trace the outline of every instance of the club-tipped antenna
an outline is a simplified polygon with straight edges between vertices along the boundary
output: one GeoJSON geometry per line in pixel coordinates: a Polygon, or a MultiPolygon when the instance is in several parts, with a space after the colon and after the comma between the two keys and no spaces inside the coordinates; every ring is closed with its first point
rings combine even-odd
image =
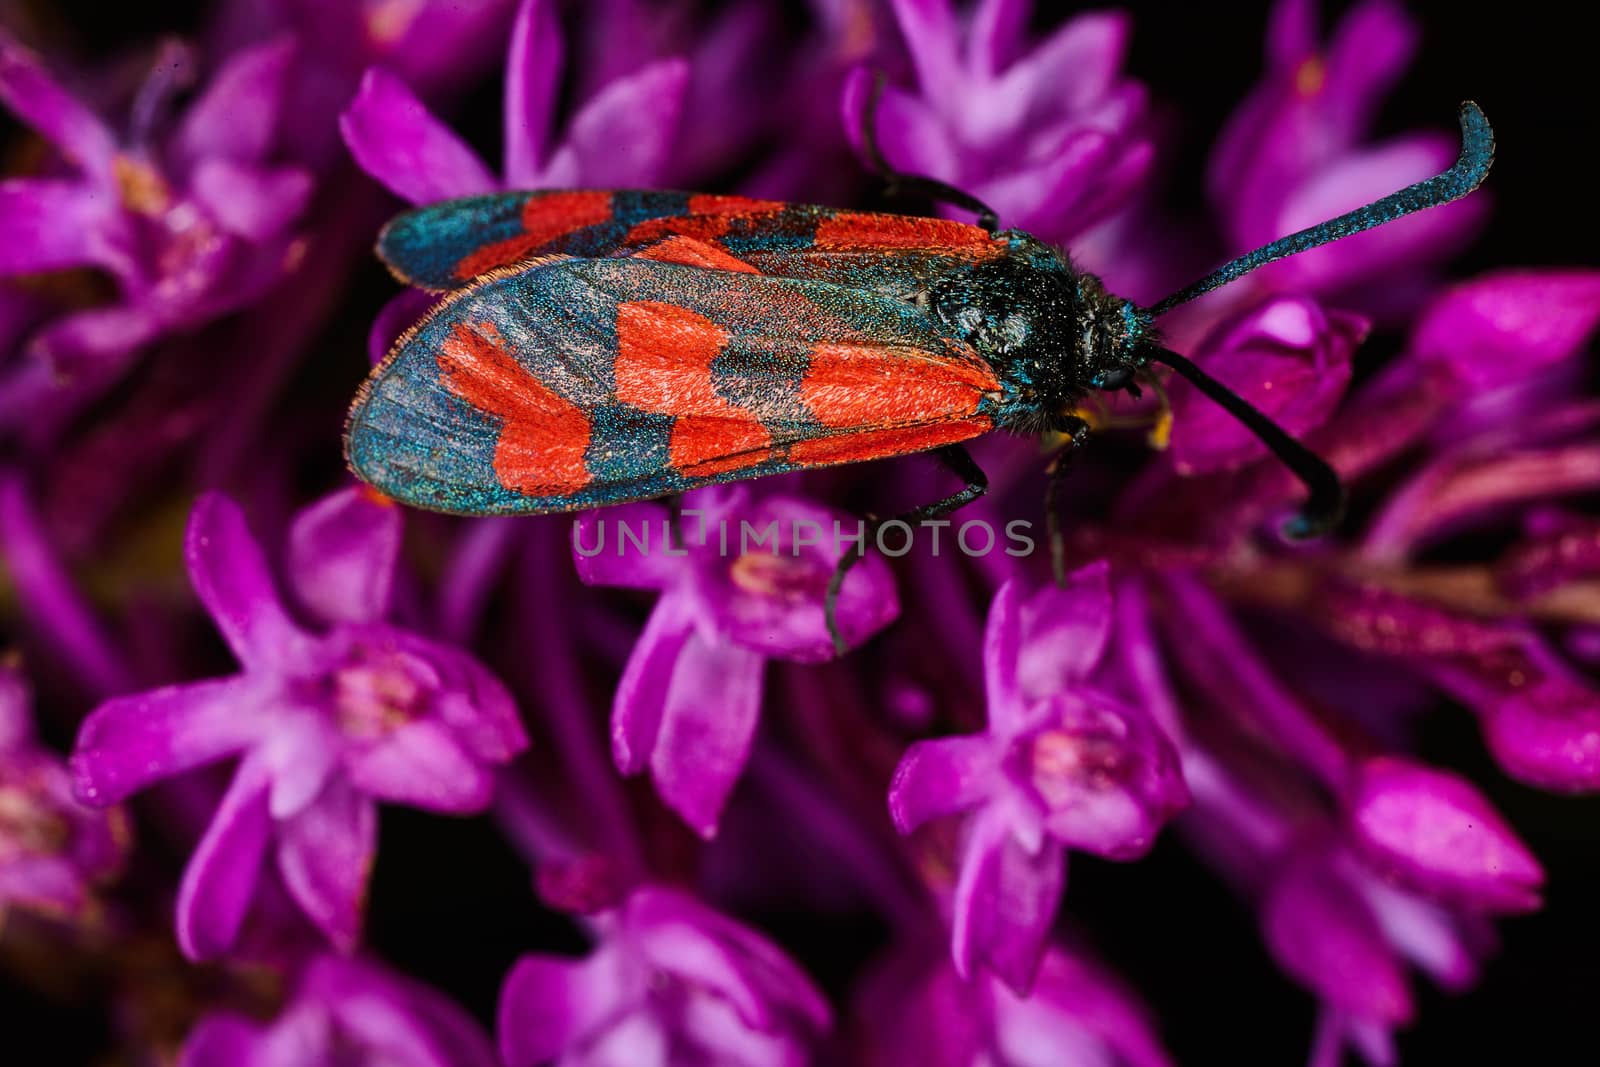
{"type": "Polygon", "coordinates": [[[1338,523],[1345,509],[1345,493],[1338,475],[1326,461],[1292,437],[1262,412],[1182,355],[1157,346],[1147,346],[1144,351],[1151,361],[1167,365],[1194,385],[1209,398],[1230,413],[1262,441],[1281,462],[1305,484],[1310,494],[1299,514],[1285,525],[1283,532],[1288,537],[1302,539],[1320,536],[1338,523]]]}
{"type": "Polygon", "coordinates": [[[1204,278],[1163,299],[1147,311],[1154,318],[1261,267],[1287,257],[1375,227],[1416,212],[1458,200],[1475,190],[1485,179],[1494,157],[1494,134],[1484,114],[1475,102],[1467,101],[1461,104],[1459,115],[1463,139],[1461,154],[1451,169],[1343,215],[1285,237],[1235,259],[1204,278]]]}

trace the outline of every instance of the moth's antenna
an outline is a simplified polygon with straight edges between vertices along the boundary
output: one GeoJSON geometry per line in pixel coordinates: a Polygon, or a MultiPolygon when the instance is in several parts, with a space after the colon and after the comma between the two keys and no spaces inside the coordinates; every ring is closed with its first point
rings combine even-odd
{"type": "Polygon", "coordinates": [[[1337,524],[1344,512],[1345,494],[1338,475],[1327,462],[1289,435],[1262,412],[1182,355],[1157,346],[1145,346],[1142,350],[1150,360],[1170,367],[1231,414],[1260,439],[1307,487],[1309,496],[1299,515],[1289,521],[1283,529],[1285,536],[1298,539],[1320,536],[1337,524]]]}
{"type": "Polygon", "coordinates": [[[1446,172],[1415,184],[1351,212],[1280,239],[1233,260],[1206,277],[1160,301],[1147,312],[1152,317],[1159,316],[1264,265],[1426,209],[1460,199],[1475,190],[1485,179],[1494,158],[1494,135],[1485,116],[1476,103],[1469,101],[1462,103],[1459,114],[1463,138],[1462,152],[1454,165],[1446,172]]]}

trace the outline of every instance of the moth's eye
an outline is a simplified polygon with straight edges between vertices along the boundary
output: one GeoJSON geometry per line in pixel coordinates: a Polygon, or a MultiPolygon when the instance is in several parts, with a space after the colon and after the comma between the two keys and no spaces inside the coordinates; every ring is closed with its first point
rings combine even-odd
{"type": "Polygon", "coordinates": [[[1091,381],[1091,386],[1099,390],[1114,391],[1126,388],[1132,380],[1135,372],[1134,368],[1124,366],[1110,369],[1099,374],[1091,381]]]}
{"type": "Polygon", "coordinates": [[[1029,322],[1023,315],[1011,314],[1004,320],[1001,327],[1002,339],[1007,347],[1018,347],[1024,343],[1029,333],[1029,322]]]}

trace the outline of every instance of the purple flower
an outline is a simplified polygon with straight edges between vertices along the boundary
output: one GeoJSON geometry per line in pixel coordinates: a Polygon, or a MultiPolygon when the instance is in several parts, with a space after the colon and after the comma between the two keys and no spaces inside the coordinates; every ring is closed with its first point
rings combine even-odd
{"type": "MultiPolygon", "coordinates": [[[[99,267],[116,281],[118,296],[112,303],[56,317],[36,333],[22,363],[12,368],[16,387],[48,393],[80,381],[93,387],[113,379],[134,351],[164,333],[188,330],[251,303],[296,266],[296,225],[313,192],[312,174],[297,166],[273,163],[276,138],[295,58],[293,42],[281,39],[240,51],[224,62],[185,113],[168,127],[166,112],[188,59],[168,48],[139,92],[131,127],[121,134],[59,84],[37,56],[0,31],[0,101],[57,149],[69,172],[0,181],[0,275],[25,275],[76,267],[99,267]],[[34,365],[42,361],[52,373],[45,376],[34,365]]],[[[12,397],[5,407],[23,415],[25,401],[12,397]]]]}
{"type": "Polygon", "coordinates": [[[1419,361],[1445,367],[1464,393],[1481,394],[1538,378],[1545,370],[1570,360],[1600,325],[1600,270],[1547,268],[1494,271],[1449,288],[1425,308],[1413,331],[1410,347],[1419,361]]]}
{"type": "Polygon", "coordinates": [[[202,1018],[189,1034],[178,1059],[178,1067],[307,1067],[338,1064],[342,1067],[497,1067],[493,1044],[473,1018],[438,992],[368,961],[325,955],[308,962],[296,983],[293,996],[270,1025],[233,1013],[215,1013],[202,1018]]]}
{"type": "Polygon", "coordinates": [[[419,204],[506,188],[649,186],[663,168],[677,132],[689,70],[682,58],[660,60],[609,83],[582,105],[558,141],[554,129],[565,51],[553,0],[522,0],[512,31],[504,87],[503,174],[497,178],[467,145],[427,110],[402,79],[379,66],[366,71],[359,93],[339,119],[345,143],[361,167],[403,199],[419,204]]]}
{"type": "Polygon", "coordinates": [[[508,1067],[532,1067],[551,1062],[573,1067],[625,1064],[651,1067],[690,1063],[706,1067],[796,1067],[812,1061],[807,1048],[831,1027],[831,1008],[811,982],[779,949],[758,934],[676,890],[648,886],[635,890],[619,908],[596,919],[598,946],[583,961],[539,955],[522,957],[509,973],[501,990],[498,1027],[501,1056],[508,1067]]]}
{"type": "MultiPolygon", "coordinates": [[[[1121,205],[1147,174],[1154,150],[1145,128],[1146,92],[1142,86],[1119,76],[1130,25],[1125,15],[1095,12],[1070,19],[1046,39],[1025,47],[1031,4],[1023,0],[985,0],[963,21],[949,0],[894,0],[893,7],[915,70],[918,94],[886,85],[877,113],[876,132],[886,161],[898,171],[941,179],[994,207],[1005,224],[1057,241],[1068,240],[1121,205]]],[[[862,119],[876,73],[862,65],[848,78],[842,100],[845,128],[857,150],[862,151],[862,119]]]]}
{"type": "Polygon", "coordinates": [[[1014,581],[1002,586],[991,607],[984,645],[989,727],[985,734],[918,742],[902,758],[889,791],[889,809],[903,834],[933,817],[972,811],[953,901],[953,958],[957,972],[970,978],[981,965],[989,968],[1020,993],[1027,993],[1060,899],[1067,846],[1115,859],[1134,859],[1148,850],[1162,824],[1185,805],[1189,797],[1172,746],[1147,715],[1089,681],[1102,656],[1112,626],[1108,568],[1101,562],[1075,573],[1064,588],[1047,587],[1024,601],[1014,581]]]}
{"type": "Polygon", "coordinates": [[[1411,1020],[1415,1009],[1402,962],[1386,940],[1378,919],[1333,853],[1309,852],[1291,856],[1277,864],[1260,910],[1266,943],[1280,966],[1315,993],[1321,1001],[1357,1028],[1379,1032],[1411,1020]]]}
{"type": "MultiPolygon", "coordinates": [[[[1270,299],[1213,330],[1195,351],[1194,360],[1297,438],[1322,424],[1340,403],[1349,381],[1352,352],[1365,335],[1368,323],[1362,316],[1323,308],[1312,298],[1287,296],[1270,299]]],[[[1172,420],[1171,459],[1180,474],[1235,468],[1267,456],[1266,447],[1239,422],[1181,378],[1170,386],[1172,420]]]]}
{"type": "Polygon", "coordinates": [[[237,505],[220,493],[203,496],[192,511],[185,549],[191,582],[244,670],[229,677],[169,687],[104,702],[84,722],[71,763],[78,794],[88,804],[107,805],[162,779],[219,759],[238,757],[233,780],[184,874],[177,905],[177,935],[186,954],[197,959],[219,955],[233,943],[248,911],[268,848],[294,901],[334,944],[347,951],[358,941],[365,888],[376,845],[376,801],[383,800],[451,814],[482,811],[492,798],[492,766],[506,761],[526,744],[514,707],[502,685],[469,655],[383,623],[401,535],[399,512],[363,489],[337,492],[299,513],[289,534],[287,569],[291,591],[315,629],[297,623],[237,505]]]}
{"type": "Polygon", "coordinates": [[[27,685],[10,666],[0,666],[0,918],[13,906],[60,918],[87,919],[96,904],[92,887],[117,875],[130,845],[129,825],[121,809],[98,811],[81,806],[72,795],[71,780],[63,761],[38,743],[33,734],[27,685]]]}
{"type": "MultiPolygon", "coordinates": [[[[1443,170],[1454,160],[1458,148],[1452,133],[1409,134],[1372,147],[1362,145],[1384,96],[1404,72],[1417,43],[1415,26],[1394,0],[1367,0],[1346,13],[1325,45],[1317,41],[1318,15],[1316,0],[1279,0],[1267,34],[1267,77],[1235,112],[1214,150],[1208,175],[1209,192],[1232,248],[1242,252],[1355,208],[1443,170]]],[[[1298,255],[1260,272],[1232,291],[1236,299],[1249,288],[1327,292],[1390,278],[1396,291],[1381,294],[1387,304],[1417,286],[1412,277],[1456,250],[1481,221],[1487,203],[1476,198],[1440,208],[1298,255]]]]}
{"type": "MultiPolygon", "coordinates": [[[[1116,645],[1126,665],[1124,676],[1178,746],[1195,805],[1179,826],[1210,862],[1254,899],[1267,945],[1281,967],[1310,989],[1322,1004],[1316,1063],[1335,1063],[1339,1046],[1350,1042],[1370,1063],[1393,1063],[1392,1030],[1411,1019],[1415,1006],[1405,968],[1413,964],[1453,991],[1472,985],[1489,938],[1485,914],[1536,907],[1543,872],[1486,801],[1455,777],[1392,756],[1357,757],[1290,692],[1217,601],[1194,578],[1168,578],[1164,610],[1157,616],[1135,582],[1119,585],[1116,645]],[[1166,651],[1184,682],[1181,709],[1157,648],[1166,651]],[[1153,647],[1153,621],[1159,621],[1164,641],[1153,647]]],[[[1304,655],[1294,677],[1313,671],[1312,655],[1304,655]]],[[[1360,679],[1345,684],[1361,694],[1360,679]]]]}
{"type": "Polygon", "coordinates": [[[864,1062],[872,1067],[901,1067],[907,1063],[933,1067],[1033,1067],[1047,1063],[1107,1067],[1170,1067],[1171,1063],[1138,999],[1106,970],[1083,956],[1053,947],[1044,954],[1032,992],[1024,998],[991,976],[964,981],[945,961],[930,961],[914,953],[904,953],[877,967],[863,986],[859,1012],[868,1025],[864,1062]]]}
{"type": "MultiPolygon", "coordinates": [[[[842,513],[784,495],[753,500],[749,487],[707,488],[685,496],[682,549],[668,544],[672,523],[667,508],[655,503],[586,514],[574,531],[575,559],[584,582],[658,590],[662,594],[630,655],[615,695],[612,719],[613,756],[619,769],[630,775],[649,767],[662,799],[702,836],[713,837],[721,810],[748,757],[760,711],[766,659],[819,663],[834,656],[822,604],[829,579],[858,524],[842,513]],[[627,540],[645,538],[643,550],[627,540]]],[[[838,604],[838,624],[849,645],[858,645],[898,616],[898,604],[891,575],[881,558],[869,554],[844,582],[838,604]]]]}
{"type": "Polygon", "coordinates": [[[1367,860],[1398,881],[1437,899],[1495,911],[1524,911],[1538,908],[1544,875],[1538,863],[1485,798],[1460,777],[1392,756],[1365,760],[1355,777],[1348,800],[1353,828],[1367,860]]]}

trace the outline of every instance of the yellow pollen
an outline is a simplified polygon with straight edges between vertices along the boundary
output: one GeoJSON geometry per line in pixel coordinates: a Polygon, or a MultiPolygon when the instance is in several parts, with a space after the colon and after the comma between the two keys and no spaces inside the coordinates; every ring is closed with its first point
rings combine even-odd
{"type": "MultiPolygon", "coordinates": [[[[1108,424],[1109,418],[1108,412],[1102,407],[1095,405],[1081,405],[1072,409],[1069,414],[1081,420],[1087,424],[1092,432],[1099,432],[1105,429],[1108,424]]],[[[1058,447],[1067,444],[1068,438],[1064,435],[1052,432],[1051,437],[1051,444],[1058,447]]]]}
{"type": "Polygon", "coordinates": [[[368,6],[365,15],[365,27],[370,43],[381,46],[390,46],[398,42],[411,28],[423,5],[424,0],[378,0],[368,6]]]}
{"type": "Polygon", "coordinates": [[[34,795],[22,788],[7,786],[0,788],[0,850],[15,855],[56,855],[64,850],[71,837],[71,830],[65,818],[56,812],[45,809],[34,795]]]}
{"type": "Polygon", "coordinates": [[[1156,415],[1155,421],[1147,435],[1147,441],[1150,447],[1157,451],[1164,451],[1170,446],[1170,437],[1173,425],[1173,416],[1170,408],[1163,407],[1156,415]]]}
{"type": "Polygon", "coordinates": [[[767,552],[748,552],[734,561],[729,570],[732,580],[740,589],[755,595],[794,600],[821,594],[826,580],[819,577],[819,572],[805,561],[767,552]]]}
{"type": "Polygon", "coordinates": [[[149,216],[157,216],[165,212],[171,205],[172,195],[169,187],[164,179],[150,163],[119,154],[113,162],[113,174],[121,203],[130,211],[149,216]]]}
{"type": "Polygon", "coordinates": [[[1031,775],[1035,788],[1047,803],[1054,805],[1066,802],[1075,790],[1075,782],[1083,768],[1082,753],[1077,739],[1068,733],[1054,730],[1041,733],[1033,739],[1030,751],[1031,775]]]}
{"type": "Polygon", "coordinates": [[[1302,97],[1311,97],[1321,93],[1326,83],[1327,74],[1326,63],[1320,55],[1313,55],[1302,61],[1295,71],[1294,80],[1295,91],[1302,97]]]}
{"type": "Polygon", "coordinates": [[[355,665],[339,671],[335,677],[335,697],[340,727],[349,735],[361,737],[381,736],[410,722],[423,711],[424,695],[421,684],[397,661],[380,662],[375,665],[355,665]]]}

